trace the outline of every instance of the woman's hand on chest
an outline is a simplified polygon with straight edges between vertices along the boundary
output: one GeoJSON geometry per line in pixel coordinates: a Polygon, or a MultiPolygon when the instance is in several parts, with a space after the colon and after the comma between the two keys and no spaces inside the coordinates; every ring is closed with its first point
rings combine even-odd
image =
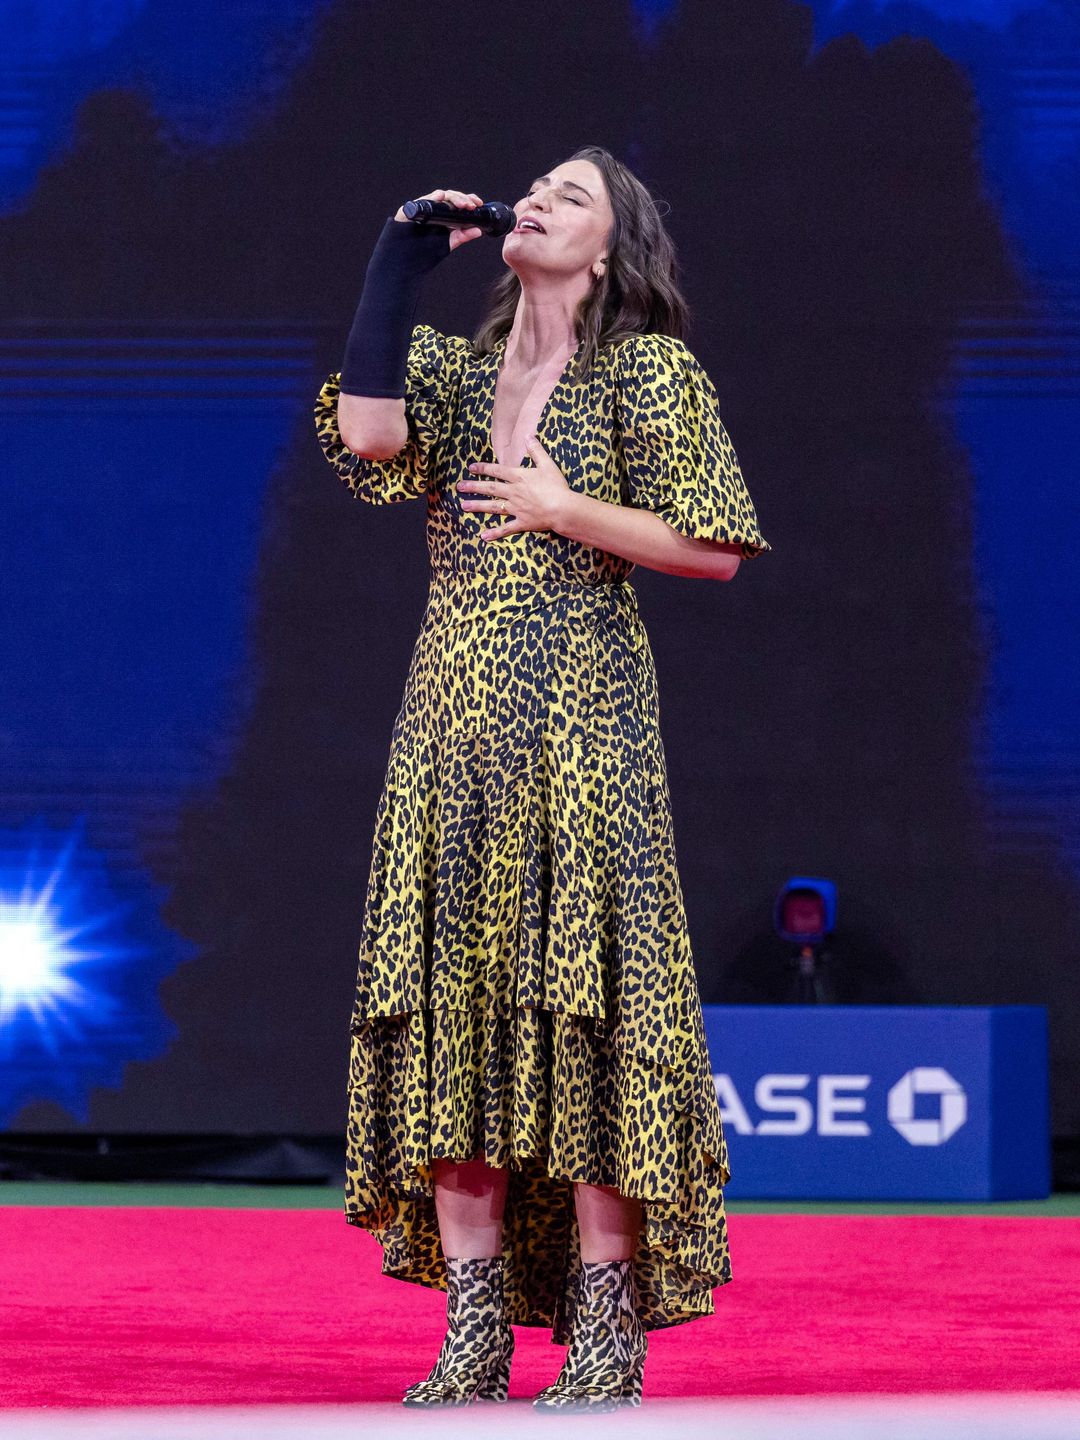
{"type": "Polygon", "coordinates": [[[527,530],[557,530],[571,491],[564,476],[533,432],[526,437],[526,454],[533,462],[533,467],[504,465],[477,461],[469,466],[470,477],[458,481],[455,487],[463,510],[492,512],[511,517],[491,529],[481,531],[481,539],[491,539],[527,530]]]}

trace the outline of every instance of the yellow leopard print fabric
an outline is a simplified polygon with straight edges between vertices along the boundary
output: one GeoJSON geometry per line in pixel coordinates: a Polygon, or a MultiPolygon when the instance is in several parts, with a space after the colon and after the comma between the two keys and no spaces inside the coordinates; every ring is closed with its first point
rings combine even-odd
{"type": "MultiPolygon", "coordinates": [[[[412,331],[406,382],[407,442],[395,456],[372,462],[347,450],[337,426],[340,374],[328,376],[314,406],[322,454],[356,497],[374,505],[425,498],[431,585],[390,741],[362,920],[348,1082],[346,1219],[372,1233],[383,1248],[383,1274],[445,1290],[447,1283],[432,1189],[432,1160],[482,1155],[510,1172],[504,1226],[504,1293],[511,1323],[552,1327],[552,1341],[569,1345],[581,1264],[571,1182],[611,1185],[643,1202],[643,1222],[633,1270],[643,1327],[672,1326],[714,1312],[712,1289],[732,1279],[723,1192],[731,1172],[711,1071],[677,865],[653,657],[624,558],[550,532],[525,531],[488,542],[478,536],[503,516],[462,509],[454,487],[472,461],[493,462],[490,413],[506,340],[479,356],[468,340],[419,324],[412,331]]],[[[737,543],[744,559],[768,551],[707,374],[681,340],[643,333],[603,349],[588,380],[577,378],[572,355],[541,415],[537,435],[572,488],[606,501],[653,510],[685,535],[737,543]]]]}

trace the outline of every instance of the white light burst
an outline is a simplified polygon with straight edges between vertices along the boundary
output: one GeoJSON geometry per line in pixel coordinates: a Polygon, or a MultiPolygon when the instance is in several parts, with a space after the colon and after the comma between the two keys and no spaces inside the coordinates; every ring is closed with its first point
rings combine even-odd
{"type": "Polygon", "coordinates": [[[39,889],[35,891],[32,868],[18,896],[0,893],[0,1030],[5,1030],[21,1017],[31,1017],[40,1030],[40,1039],[55,1054],[60,1030],[72,1035],[81,1033],[78,1019],[92,1013],[97,1022],[117,1009],[113,998],[94,986],[81,983],[74,972],[86,963],[113,959],[117,953],[115,945],[104,949],[85,944],[85,937],[113,920],[113,914],[101,914],[72,923],[65,922],[55,898],[76,841],[73,836],[39,889]]]}
{"type": "Polygon", "coordinates": [[[40,816],[15,829],[0,829],[0,1130],[16,1124],[27,1114],[40,1126],[42,1104],[61,1107],[73,1124],[91,1124],[91,1098],[97,1090],[123,1091],[129,1063],[157,1058],[178,1033],[178,1026],[162,1013],[157,986],[191,948],[163,925],[157,913],[158,897],[137,871],[114,873],[115,860],[84,841],[88,818],[84,816],[62,831],[40,816]]]}

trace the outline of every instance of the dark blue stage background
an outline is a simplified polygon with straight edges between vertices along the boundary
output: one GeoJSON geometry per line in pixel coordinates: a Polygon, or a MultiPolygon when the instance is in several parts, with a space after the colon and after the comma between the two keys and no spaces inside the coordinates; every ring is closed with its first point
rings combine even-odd
{"type": "MultiPolygon", "coordinates": [[[[1054,1134],[1080,1136],[1080,675],[1075,654],[1080,595],[1080,9],[1065,0],[940,0],[932,4],[770,0],[596,1],[584,6],[474,4],[448,24],[445,5],[133,0],[0,6],[0,332],[4,491],[0,554],[5,616],[0,754],[0,1126],[12,1131],[337,1133],[344,1125],[348,1017],[376,797],[427,582],[422,505],[366,508],[350,498],[318,452],[311,415],[316,389],[339,361],[370,250],[384,219],[407,197],[450,184],[514,203],[533,176],[588,142],[612,148],[666,204],[696,322],[688,342],[713,377],[771,551],[723,586],[637,570],[634,578],[657,656],[679,855],[704,1002],[781,1003],[789,994],[785,950],[771,934],[772,896],[791,873],[834,877],[841,897],[831,982],[838,1003],[1050,1004],[1054,1134]]],[[[469,335],[502,260],[495,243],[477,244],[431,277],[418,318],[469,335]]]]}

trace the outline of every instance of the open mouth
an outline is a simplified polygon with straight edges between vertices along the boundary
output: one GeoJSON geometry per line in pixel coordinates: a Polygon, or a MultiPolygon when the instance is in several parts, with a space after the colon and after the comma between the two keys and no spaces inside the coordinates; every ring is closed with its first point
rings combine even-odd
{"type": "Polygon", "coordinates": [[[515,233],[546,233],[538,222],[529,219],[527,220],[519,221],[515,228],[515,233]]]}

